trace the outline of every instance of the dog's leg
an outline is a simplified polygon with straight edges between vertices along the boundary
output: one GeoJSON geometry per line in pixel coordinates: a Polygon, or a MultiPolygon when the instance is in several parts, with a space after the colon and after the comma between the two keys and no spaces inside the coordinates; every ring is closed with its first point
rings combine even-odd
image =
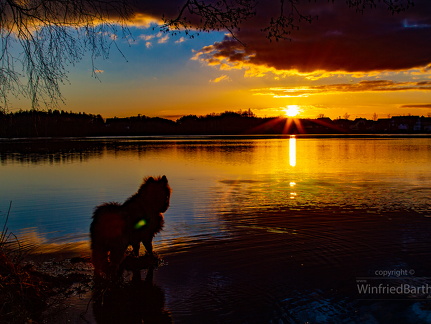
{"type": "Polygon", "coordinates": [[[101,247],[94,247],[92,253],[92,262],[94,266],[94,274],[96,278],[102,278],[103,274],[107,274],[108,268],[108,251],[101,247]]]}
{"type": "Polygon", "coordinates": [[[139,255],[140,246],[140,242],[134,244],[132,244],[133,252],[136,257],[140,256],[139,255]]]}
{"type": "Polygon", "coordinates": [[[151,256],[155,255],[153,254],[152,237],[145,237],[142,241],[147,253],[151,256]]]}
{"type": "Polygon", "coordinates": [[[121,267],[120,266],[125,257],[125,253],[126,249],[122,246],[118,247],[116,247],[110,251],[110,273],[111,278],[113,278],[118,277],[122,275],[122,271],[120,274],[121,267]]]}

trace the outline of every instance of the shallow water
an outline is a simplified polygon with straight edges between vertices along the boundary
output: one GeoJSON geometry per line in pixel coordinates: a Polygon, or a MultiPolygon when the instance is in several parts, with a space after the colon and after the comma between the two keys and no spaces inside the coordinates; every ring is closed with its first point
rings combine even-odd
{"type": "MultiPolygon", "coordinates": [[[[166,174],[173,189],[170,209],[165,213],[166,227],[155,239],[155,249],[163,255],[167,264],[156,271],[153,285],[142,284],[141,289],[161,302],[159,315],[177,322],[222,322],[245,323],[278,322],[344,323],[357,322],[427,322],[431,317],[426,294],[389,294],[381,291],[368,294],[358,293],[358,284],[393,286],[408,284],[412,287],[429,283],[431,259],[430,253],[431,207],[429,201],[431,190],[431,138],[370,138],[234,137],[196,138],[69,139],[64,141],[17,141],[0,143],[1,157],[0,216],[6,215],[10,200],[12,205],[7,226],[10,230],[30,245],[51,251],[64,248],[64,244],[73,242],[80,248],[88,244],[88,232],[93,207],[105,201],[123,201],[137,190],[144,176],[166,174]],[[391,277],[381,275],[392,270],[391,277]]],[[[96,305],[94,309],[112,315],[113,309],[96,305]]],[[[142,295],[122,291],[136,301],[142,295]]],[[[87,320],[94,321],[100,317],[87,314],[87,320]]],[[[114,307],[115,316],[126,316],[114,307]]],[[[114,304],[133,302],[124,298],[114,304]]]]}

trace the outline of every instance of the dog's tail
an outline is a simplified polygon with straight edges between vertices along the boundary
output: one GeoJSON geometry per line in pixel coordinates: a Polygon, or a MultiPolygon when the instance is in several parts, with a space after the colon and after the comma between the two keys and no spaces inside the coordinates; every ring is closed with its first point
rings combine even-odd
{"type": "Polygon", "coordinates": [[[124,228],[125,222],[124,217],[121,210],[121,205],[117,203],[106,203],[96,207],[93,214],[93,220],[90,226],[91,248],[94,249],[96,245],[102,245],[109,244],[109,241],[113,239],[121,236],[124,228]]]}

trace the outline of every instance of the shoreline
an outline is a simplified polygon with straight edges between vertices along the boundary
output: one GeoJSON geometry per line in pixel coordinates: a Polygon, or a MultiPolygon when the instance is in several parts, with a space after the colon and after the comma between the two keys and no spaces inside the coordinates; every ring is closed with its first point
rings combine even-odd
{"type": "Polygon", "coordinates": [[[194,134],[186,135],[187,134],[173,135],[169,134],[163,135],[123,135],[101,136],[79,136],[39,137],[0,137],[0,143],[40,142],[44,141],[57,142],[65,141],[76,142],[102,142],[115,140],[119,141],[123,140],[128,141],[132,140],[153,141],[186,140],[199,140],[206,139],[210,140],[225,139],[272,139],[289,138],[293,136],[299,139],[304,138],[311,138],[315,139],[324,138],[369,138],[373,139],[384,138],[431,138],[431,133],[320,133],[309,133],[311,134],[303,133],[301,134],[291,133],[285,134],[206,134],[198,135],[194,134]]]}

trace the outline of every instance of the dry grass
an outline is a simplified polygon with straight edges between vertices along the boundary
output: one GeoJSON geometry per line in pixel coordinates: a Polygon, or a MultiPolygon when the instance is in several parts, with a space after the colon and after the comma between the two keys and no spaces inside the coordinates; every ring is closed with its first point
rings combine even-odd
{"type": "MultiPolygon", "coordinates": [[[[70,293],[70,287],[78,282],[83,283],[87,288],[91,279],[86,275],[80,274],[76,272],[69,272],[55,273],[43,269],[43,265],[24,261],[27,251],[23,249],[18,239],[8,230],[7,225],[11,207],[10,205],[2,231],[0,234],[0,323],[36,323],[41,321],[45,311],[52,306],[52,300],[58,300],[57,296],[70,293]]],[[[82,286],[75,289],[82,289],[82,286]]],[[[61,263],[58,267],[62,267],[61,263]]]]}
{"type": "Polygon", "coordinates": [[[11,208],[11,203],[9,208],[0,237],[0,322],[5,323],[23,323],[36,318],[38,313],[43,309],[44,300],[43,295],[43,291],[45,286],[41,278],[33,273],[31,269],[22,264],[23,251],[21,249],[18,239],[7,229],[7,224],[11,208]]]}

